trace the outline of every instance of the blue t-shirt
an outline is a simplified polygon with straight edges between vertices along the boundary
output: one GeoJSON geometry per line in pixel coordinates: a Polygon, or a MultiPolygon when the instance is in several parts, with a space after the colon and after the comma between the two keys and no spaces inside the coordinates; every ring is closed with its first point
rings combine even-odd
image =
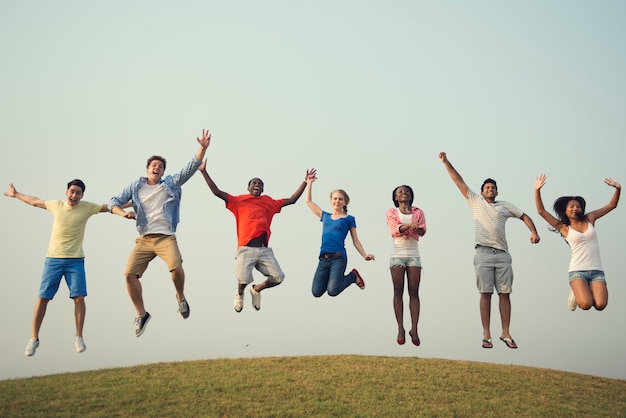
{"type": "Polygon", "coordinates": [[[356,228],[356,223],[355,218],[351,215],[337,219],[333,219],[330,213],[323,211],[320,220],[323,224],[322,235],[322,242],[320,252],[320,254],[329,253],[341,253],[347,258],[345,246],[345,239],[349,231],[352,227],[356,228]]]}

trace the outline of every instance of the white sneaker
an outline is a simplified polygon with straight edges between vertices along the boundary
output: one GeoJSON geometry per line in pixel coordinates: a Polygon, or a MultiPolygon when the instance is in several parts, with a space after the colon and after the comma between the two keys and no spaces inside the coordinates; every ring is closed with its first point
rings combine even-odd
{"type": "Polygon", "coordinates": [[[85,351],[87,347],[86,346],[82,336],[79,336],[75,337],[75,345],[76,351],[77,353],[81,353],[85,351]]]}
{"type": "Polygon", "coordinates": [[[568,306],[571,311],[575,311],[577,307],[577,304],[573,290],[570,290],[570,293],[568,299],[568,306]]]}
{"type": "Polygon", "coordinates": [[[37,338],[31,338],[29,341],[25,350],[25,355],[28,356],[33,356],[35,353],[39,345],[39,339],[37,338]]]}
{"type": "Polygon", "coordinates": [[[241,311],[243,308],[244,295],[243,294],[239,295],[237,291],[235,296],[234,303],[234,308],[236,312],[241,312],[241,311]]]}
{"type": "Polygon", "coordinates": [[[255,290],[253,285],[250,286],[250,291],[252,298],[252,304],[253,306],[257,311],[261,309],[261,297],[260,293],[255,290]]]}

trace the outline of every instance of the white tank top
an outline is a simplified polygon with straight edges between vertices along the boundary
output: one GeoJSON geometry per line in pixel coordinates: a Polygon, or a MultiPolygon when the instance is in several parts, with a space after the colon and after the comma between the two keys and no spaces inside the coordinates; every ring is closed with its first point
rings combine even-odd
{"type": "Polygon", "coordinates": [[[592,270],[603,270],[599,250],[599,245],[597,235],[594,226],[588,222],[588,229],[583,233],[579,232],[569,227],[566,239],[570,246],[572,254],[569,267],[569,271],[592,270]]]}

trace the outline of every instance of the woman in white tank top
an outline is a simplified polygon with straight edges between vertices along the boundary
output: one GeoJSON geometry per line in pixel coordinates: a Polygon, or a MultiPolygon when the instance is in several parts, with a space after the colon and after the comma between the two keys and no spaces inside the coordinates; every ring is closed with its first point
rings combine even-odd
{"type": "Polygon", "coordinates": [[[606,184],[616,189],[608,205],[585,214],[585,200],[579,196],[563,196],[555,200],[553,207],[557,217],[555,217],[545,210],[540,193],[541,188],[545,185],[547,177],[543,174],[536,178],[535,189],[535,200],[538,213],[557,231],[562,235],[570,247],[572,255],[569,267],[569,272],[571,292],[568,301],[569,308],[573,311],[577,306],[584,310],[588,310],[593,306],[597,310],[603,310],[608,304],[608,293],[599,251],[598,241],[594,226],[595,221],[617,207],[621,191],[621,185],[610,178],[604,179],[606,184]]]}
{"type": "Polygon", "coordinates": [[[409,308],[411,320],[411,327],[408,333],[414,346],[420,346],[420,341],[417,327],[420,311],[419,288],[422,266],[418,248],[418,239],[426,233],[426,223],[423,211],[412,205],[414,196],[413,191],[409,186],[403,185],[395,188],[392,193],[392,198],[395,207],[389,209],[386,214],[387,222],[393,239],[393,243],[389,265],[394,289],[393,304],[394,311],[398,326],[397,343],[401,345],[405,343],[405,330],[403,324],[404,309],[403,296],[406,276],[409,298],[409,308]]]}

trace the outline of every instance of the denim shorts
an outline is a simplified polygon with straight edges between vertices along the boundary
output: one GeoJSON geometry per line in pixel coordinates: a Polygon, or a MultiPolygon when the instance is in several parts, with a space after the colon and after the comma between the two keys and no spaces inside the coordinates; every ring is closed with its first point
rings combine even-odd
{"type": "Polygon", "coordinates": [[[396,267],[422,267],[420,257],[391,257],[389,261],[389,268],[396,267]]]}
{"type": "Polygon", "coordinates": [[[84,266],[84,258],[46,258],[40,287],[39,297],[45,299],[53,299],[57,292],[63,276],[70,291],[70,298],[83,296],[87,296],[86,281],[86,276],[84,266]]]}
{"type": "Polygon", "coordinates": [[[605,277],[603,270],[581,270],[577,271],[569,271],[569,280],[570,284],[573,280],[580,279],[585,280],[588,284],[596,281],[606,282],[605,277]]]}

